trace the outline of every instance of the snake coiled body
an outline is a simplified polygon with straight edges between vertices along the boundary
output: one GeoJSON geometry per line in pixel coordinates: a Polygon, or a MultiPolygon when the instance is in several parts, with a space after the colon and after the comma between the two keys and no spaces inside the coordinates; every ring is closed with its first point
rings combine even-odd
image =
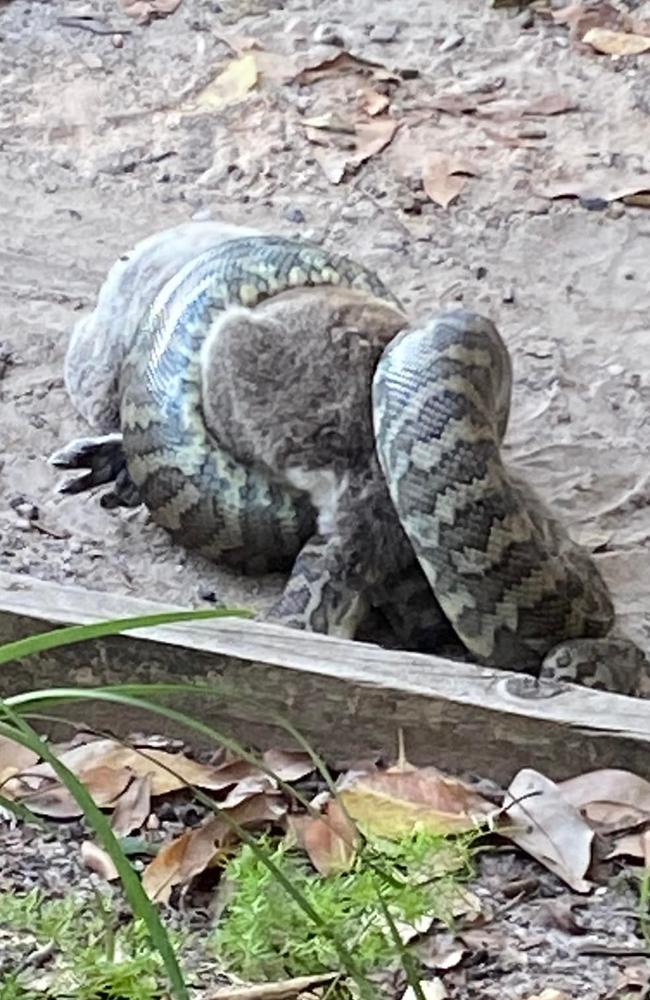
{"type": "MultiPolygon", "coordinates": [[[[409,327],[393,296],[373,273],[347,258],[306,243],[280,237],[230,234],[194,258],[185,247],[178,271],[170,277],[172,254],[164,258],[168,277],[141,318],[135,306],[125,335],[108,334],[118,328],[119,302],[106,329],[107,348],[94,344],[102,363],[92,371],[83,367],[95,331],[81,327],[68,352],[66,377],[71,396],[108,436],[74,443],[55,455],[56,465],[91,468],[90,474],[65,488],[69,493],[117,478],[118,502],[145,502],[152,515],[180,543],[209,557],[254,572],[293,566],[290,580],[272,616],[288,625],[353,636],[369,607],[380,605],[405,637],[437,635],[443,622],[475,661],[536,672],[554,646],[561,650],[559,665],[573,678],[566,651],[573,640],[596,642],[609,633],[615,617],[609,592],[594,563],[536,497],[504,468],[500,448],[509,417],[512,375],[508,351],[492,322],[464,310],[439,316],[419,327],[409,327]],[[349,420],[338,424],[329,455],[314,457],[308,477],[333,474],[335,509],[324,518],[313,491],[292,473],[286,453],[283,468],[269,466],[260,422],[238,457],[235,438],[226,446],[228,410],[221,438],[206,422],[206,401],[202,386],[202,353],[208,343],[226,344],[214,335],[229,309],[244,306],[252,317],[260,303],[278,300],[291,289],[314,289],[327,297],[327,289],[354,289],[393,310],[386,342],[378,346],[367,386],[354,387],[344,371],[337,374],[342,408],[350,407],[349,420]],[[355,438],[355,422],[363,424],[360,447],[346,446],[345,438],[355,438]]],[[[302,459],[321,432],[318,407],[304,418],[302,459]]],[[[639,652],[621,684],[608,674],[602,684],[628,690],[644,659],[639,652]]],[[[312,396],[329,383],[312,375],[312,396]]],[[[99,302],[117,298],[108,281],[99,302]]],[[[581,678],[601,684],[596,667],[581,678]]],[[[280,353],[276,364],[292,364],[291,353],[280,353]]],[[[267,405],[282,409],[282,400],[273,396],[267,405]]],[[[326,376],[330,357],[326,353],[321,364],[326,376]]]]}
{"type": "Polygon", "coordinates": [[[212,324],[230,306],[240,304],[249,307],[293,287],[343,285],[392,301],[392,297],[375,275],[344,257],[300,242],[267,235],[231,240],[188,263],[157,297],[123,363],[120,384],[122,434],[129,472],[154,517],[175,539],[205,556],[256,572],[288,566],[313,528],[315,514],[304,495],[272,479],[258,469],[235,461],[207,431],[201,412],[200,351],[212,324]]]}

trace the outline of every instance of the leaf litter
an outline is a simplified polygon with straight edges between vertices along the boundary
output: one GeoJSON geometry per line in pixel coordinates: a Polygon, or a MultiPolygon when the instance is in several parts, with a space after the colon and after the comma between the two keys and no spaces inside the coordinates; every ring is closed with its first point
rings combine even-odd
{"type": "MultiPolygon", "coordinates": [[[[402,759],[394,767],[361,766],[338,776],[335,798],[313,775],[313,762],[304,751],[268,750],[257,765],[224,752],[204,763],[180,751],[170,752],[154,745],[139,750],[110,739],[97,739],[59,751],[102,809],[110,813],[113,828],[120,837],[143,833],[142,850],[153,836],[158,848],[142,872],[143,886],[151,899],[169,908],[179,890],[186,891],[210,873],[217,879],[228,859],[239,849],[235,823],[253,832],[274,831],[308,858],[316,877],[329,878],[354,870],[365,841],[388,858],[404,836],[423,834],[454,838],[479,831],[485,858],[501,843],[521,849],[583,898],[599,883],[594,870],[594,837],[609,839],[609,865],[624,856],[648,864],[650,852],[650,783],[629,771],[604,768],[556,784],[532,769],[521,770],[501,796],[487,799],[470,784],[430,767],[417,767],[402,759]],[[214,802],[215,811],[197,824],[169,836],[159,822],[152,822],[163,803],[201,786],[214,802]],[[286,780],[320,789],[306,808],[279,787],[286,780]],[[274,780],[264,768],[278,771],[274,780]]],[[[405,946],[414,947],[443,986],[456,974],[461,975],[481,939],[490,947],[499,926],[492,899],[461,885],[453,906],[455,929],[443,930],[433,917],[396,925],[405,946]]],[[[13,797],[37,809],[50,818],[69,819],[80,815],[48,766],[24,756],[25,767],[12,769],[13,797]]],[[[108,854],[90,840],[79,843],[79,862],[102,881],[115,882],[116,873],[108,854]]],[[[569,914],[573,904],[561,898],[547,908],[555,926],[570,935],[589,935],[569,914]]],[[[512,888],[501,878],[503,897],[523,907],[522,898],[534,900],[539,880],[531,885],[532,896],[512,888]]],[[[422,880],[454,871],[453,851],[447,867],[443,852],[422,880]]],[[[11,748],[2,747],[6,761],[11,748]]]]}

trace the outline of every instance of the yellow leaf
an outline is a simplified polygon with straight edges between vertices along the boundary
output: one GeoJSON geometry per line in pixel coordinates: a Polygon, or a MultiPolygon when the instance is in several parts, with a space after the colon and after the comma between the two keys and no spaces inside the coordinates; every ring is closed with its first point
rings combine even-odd
{"type": "Polygon", "coordinates": [[[198,94],[193,110],[206,111],[213,111],[242,101],[248,93],[257,83],[258,73],[255,56],[252,52],[248,52],[239,58],[232,60],[220,74],[198,94]]]}
{"type": "Polygon", "coordinates": [[[477,820],[484,819],[495,809],[465,784],[444,777],[435,769],[424,768],[410,771],[373,772],[360,776],[347,787],[342,787],[339,794],[346,811],[358,824],[361,830],[376,836],[396,839],[421,831],[443,835],[471,830],[476,826],[477,820]]]}
{"type": "Polygon", "coordinates": [[[583,43],[589,44],[596,51],[604,54],[619,55],[629,55],[640,54],[650,50],[650,37],[629,33],[614,31],[602,28],[592,28],[582,38],[583,43]]]}

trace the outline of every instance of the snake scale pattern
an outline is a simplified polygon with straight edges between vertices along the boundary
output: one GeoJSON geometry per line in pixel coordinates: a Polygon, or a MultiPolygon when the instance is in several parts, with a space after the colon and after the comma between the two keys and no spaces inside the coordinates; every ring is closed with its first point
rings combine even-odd
{"type": "Polygon", "coordinates": [[[509,415],[512,377],[509,353],[492,322],[465,310],[436,316],[419,326],[409,326],[393,296],[373,273],[343,256],[310,244],[275,236],[232,233],[197,255],[186,253],[175,271],[173,252],[165,257],[165,280],[142,317],[136,309],[119,346],[105,352],[92,377],[79,361],[90,328],[69,347],[66,377],[71,396],[104,436],[72,442],[51,458],[58,466],[92,470],[63,489],[69,493],[114,480],[113,503],[145,503],[152,515],[178,542],[212,559],[253,572],[294,566],[287,588],[271,616],[289,625],[354,636],[369,607],[381,606],[415,633],[427,622],[450,627],[466,654],[480,663],[571,679],[632,693],[637,691],[639,674],[648,672],[643,653],[613,632],[614,614],[609,592],[593,562],[527,487],[505,469],[500,450],[509,415]],[[201,355],[228,310],[242,306],[253,315],[260,304],[304,289],[350,289],[398,314],[396,334],[377,357],[367,400],[370,443],[359,468],[339,478],[335,520],[324,530],[312,495],[283,470],[241,460],[206,427],[201,355]]]}

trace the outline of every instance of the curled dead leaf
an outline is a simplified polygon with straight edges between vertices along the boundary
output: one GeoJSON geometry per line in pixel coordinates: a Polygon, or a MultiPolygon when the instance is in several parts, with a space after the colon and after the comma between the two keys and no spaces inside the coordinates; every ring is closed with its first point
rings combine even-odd
{"type": "Polygon", "coordinates": [[[641,54],[650,50],[650,37],[629,33],[614,31],[603,28],[591,28],[582,38],[583,43],[589,45],[596,51],[603,54],[616,55],[630,55],[641,54]]]}
{"type": "Polygon", "coordinates": [[[584,774],[560,783],[558,787],[563,797],[583,813],[590,822],[607,827],[608,833],[627,828],[650,819],[650,782],[633,773],[620,769],[603,769],[584,774]]]}
{"type": "MultiPolygon", "coordinates": [[[[334,184],[339,184],[348,173],[353,173],[364,162],[384,149],[392,140],[398,128],[398,122],[391,118],[385,117],[366,122],[359,122],[354,125],[355,142],[354,149],[350,151],[343,149],[330,147],[316,150],[314,156],[329,181],[334,184]]],[[[308,132],[308,137],[313,141],[312,137],[308,132]]]]}
{"type": "Polygon", "coordinates": [[[137,776],[151,775],[151,793],[154,797],[164,795],[190,785],[216,791],[227,788],[239,781],[241,777],[250,775],[254,768],[245,762],[238,762],[219,768],[193,760],[183,754],[153,749],[139,750],[119,745],[113,749],[100,761],[104,766],[117,769],[126,768],[137,776]]]}
{"type": "Polygon", "coordinates": [[[383,65],[354,56],[346,51],[342,51],[332,58],[320,62],[314,66],[307,66],[300,70],[293,78],[296,83],[303,84],[310,84],[329,77],[345,75],[352,73],[359,73],[377,79],[398,81],[399,77],[389,71],[383,65]]]}
{"type": "Polygon", "coordinates": [[[85,841],[81,843],[80,852],[81,858],[85,866],[106,881],[115,881],[119,876],[114,864],[108,853],[98,846],[90,841],[85,841]]]}
{"type": "Polygon", "coordinates": [[[448,207],[460,193],[467,182],[467,177],[476,175],[477,171],[459,154],[449,154],[442,152],[432,152],[427,157],[422,169],[422,183],[427,196],[435,203],[444,208],[448,207]]]}
{"type": "Polygon", "coordinates": [[[362,111],[371,117],[373,117],[387,110],[390,104],[390,98],[385,94],[379,93],[371,88],[362,88],[358,93],[360,107],[362,111]]]}
{"type": "Polygon", "coordinates": [[[114,832],[117,836],[124,837],[143,826],[151,810],[151,775],[144,775],[134,779],[126,790],[117,801],[113,814],[111,825],[114,832]]]}
{"type": "Polygon", "coordinates": [[[646,868],[650,868],[650,829],[643,829],[625,834],[615,840],[611,850],[607,856],[608,859],[624,856],[635,858],[642,860],[646,868]]]}
{"type": "Polygon", "coordinates": [[[181,0],[120,0],[121,7],[128,16],[136,20],[139,25],[148,25],[153,19],[165,17],[171,14],[180,6],[181,0]]]}
{"type": "Polygon", "coordinates": [[[264,752],[263,759],[265,766],[280,780],[287,782],[294,782],[315,770],[315,765],[308,753],[302,751],[274,749],[264,752]]]}
{"type": "Polygon", "coordinates": [[[322,817],[307,817],[300,833],[302,844],[316,870],[322,875],[326,875],[351,870],[360,842],[358,832],[354,824],[348,817],[337,801],[331,799],[322,817]]]}
{"type": "Polygon", "coordinates": [[[142,877],[142,885],[150,899],[164,904],[168,903],[173,888],[177,885],[186,884],[208,867],[229,836],[229,828],[225,822],[216,817],[210,817],[206,823],[199,827],[186,832],[171,842],[164,845],[145,870],[142,877]]]}
{"type": "Polygon", "coordinates": [[[564,798],[559,787],[543,775],[531,769],[523,769],[515,777],[508,790],[506,802],[512,801],[505,813],[511,825],[501,829],[501,833],[556,874],[577,892],[588,892],[592,885],[584,878],[590,866],[592,855],[593,831],[574,806],[564,798]]]}
{"type": "Polygon", "coordinates": [[[229,986],[220,988],[207,999],[209,1000],[291,1000],[310,990],[316,987],[327,985],[337,978],[338,973],[327,973],[310,976],[304,976],[277,982],[270,982],[240,986],[229,986]]]}

